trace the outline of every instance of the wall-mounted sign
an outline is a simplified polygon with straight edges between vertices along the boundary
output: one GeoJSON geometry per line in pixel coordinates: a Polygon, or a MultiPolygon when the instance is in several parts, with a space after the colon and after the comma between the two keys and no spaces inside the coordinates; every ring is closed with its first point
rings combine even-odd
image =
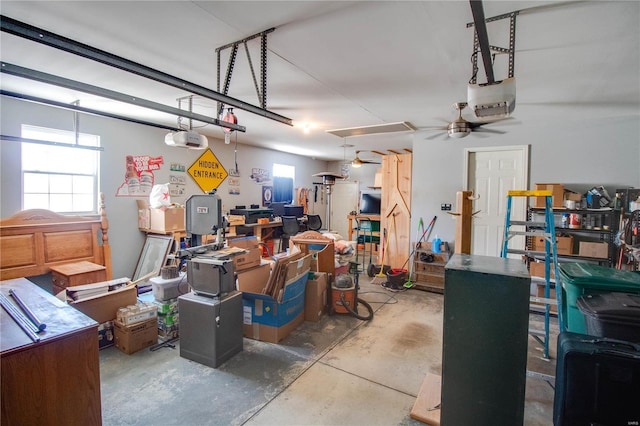
{"type": "Polygon", "coordinates": [[[162,156],[157,157],[153,157],[146,155],[127,155],[125,158],[125,174],[123,183],[117,188],[116,197],[144,197],[149,195],[155,182],[154,171],[159,170],[164,161],[162,156]]]}
{"type": "Polygon", "coordinates": [[[225,180],[228,175],[227,171],[211,150],[212,149],[207,149],[202,154],[188,169],[188,173],[205,193],[209,193],[212,189],[217,189],[220,184],[225,180]]]}

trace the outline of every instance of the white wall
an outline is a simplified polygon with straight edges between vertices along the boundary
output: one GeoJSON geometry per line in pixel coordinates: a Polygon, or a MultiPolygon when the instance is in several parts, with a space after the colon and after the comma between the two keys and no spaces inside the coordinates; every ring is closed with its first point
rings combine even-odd
{"type": "Polygon", "coordinates": [[[453,245],[455,234],[455,218],[440,210],[441,203],[451,203],[455,212],[456,192],[464,189],[464,149],[468,147],[530,145],[530,160],[529,183],[531,189],[536,182],[557,182],[582,193],[594,186],[604,185],[612,195],[615,189],[631,186],[640,188],[640,117],[637,111],[631,113],[608,108],[573,111],[571,107],[554,108],[541,106],[518,106],[514,112],[519,122],[504,127],[496,126],[507,133],[481,138],[474,134],[462,139],[447,139],[425,140],[431,133],[422,131],[415,134],[413,148],[412,205],[412,235],[415,235],[418,220],[421,216],[427,223],[434,215],[438,217],[431,236],[436,234],[453,245]]]}
{"type": "MultiPolygon", "coordinates": [[[[80,115],[80,132],[100,135],[104,150],[101,155],[100,189],[105,195],[105,202],[110,225],[109,238],[112,249],[114,277],[131,276],[144,241],[144,234],[137,229],[137,218],[136,197],[115,197],[118,187],[123,183],[126,155],[162,156],[165,164],[155,174],[155,183],[166,183],[169,179],[171,162],[182,163],[187,169],[204,151],[189,150],[169,147],[164,144],[165,130],[96,116],[80,115]]],[[[261,186],[250,178],[251,168],[271,169],[274,162],[296,166],[295,186],[312,188],[313,174],[327,170],[327,163],[296,155],[238,144],[237,157],[238,168],[240,172],[240,195],[229,195],[229,177],[219,186],[218,191],[227,210],[237,205],[261,204],[262,194],[261,186]]],[[[73,112],[3,97],[0,100],[2,134],[20,136],[21,123],[73,131],[73,112]]],[[[0,146],[1,183],[0,190],[0,217],[7,217],[21,210],[20,143],[1,141],[0,146]]],[[[234,168],[234,142],[226,146],[223,141],[209,138],[209,147],[226,169],[234,168]]],[[[188,174],[184,173],[186,180],[185,197],[172,197],[171,202],[183,203],[189,195],[203,193],[188,174]]],[[[238,141],[242,142],[242,134],[238,134],[238,141]]]]}

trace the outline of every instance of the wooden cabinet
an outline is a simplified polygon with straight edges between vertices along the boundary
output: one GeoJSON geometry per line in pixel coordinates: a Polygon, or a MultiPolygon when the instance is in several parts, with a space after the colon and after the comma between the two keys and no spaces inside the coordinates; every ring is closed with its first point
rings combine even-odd
{"type": "Polygon", "coordinates": [[[98,323],[71,306],[64,303],[24,278],[0,282],[0,290],[6,297],[12,288],[47,327],[37,342],[32,341],[3,309],[0,318],[0,327],[2,335],[0,342],[1,405],[0,414],[0,425],[100,425],[102,421],[101,414],[100,375],[98,345],[98,323]]]}

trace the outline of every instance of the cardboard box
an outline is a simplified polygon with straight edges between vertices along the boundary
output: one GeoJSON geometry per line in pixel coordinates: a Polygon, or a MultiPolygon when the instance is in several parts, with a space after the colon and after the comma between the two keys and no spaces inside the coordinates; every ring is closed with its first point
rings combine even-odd
{"type": "Polygon", "coordinates": [[[157,208],[150,208],[149,204],[147,200],[136,200],[138,211],[138,227],[140,230],[149,231],[160,233],[176,232],[185,230],[185,207],[157,208]]]}
{"type": "Polygon", "coordinates": [[[241,271],[237,273],[237,287],[240,292],[242,287],[246,291],[250,291],[254,293],[262,293],[264,290],[269,279],[270,273],[270,262],[263,262],[258,266],[241,271]]]}
{"type": "MultiPolygon", "coordinates": [[[[101,324],[113,320],[117,317],[117,312],[119,308],[137,304],[137,289],[135,285],[130,285],[125,287],[98,295],[74,301],[68,301],[69,304],[101,324]]],[[[74,291],[74,287],[68,287],[66,292],[74,291]]],[[[102,283],[96,283],[95,286],[102,286],[102,283]]]]}
{"type": "Polygon", "coordinates": [[[151,225],[150,220],[149,204],[147,200],[136,200],[138,212],[138,228],[141,230],[149,230],[151,225]]]}
{"type": "Polygon", "coordinates": [[[287,266],[287,270],[285,280],[285,285],[291,280],[295,277],[297,277],[310,271],[312,260],[312,255],[307,255],[295,261],[290,261],[287,266]]]}
{"type": "MultiPolygon", "coordinates": [[[[531,262],[529,265],[529,271],[531,276],[544,278],[545,276],[545,263],[543,262],[531,262]]],[[[555,277],[553,264],[550,264],[550,278],[552,279],[555,277]]]]}
{"type": "Polygon", "coordinates": [[[147,347],[157,344],[158,334],[157,322],[156,317],[143,322],[135,324],[131,326],[126,326],[116,321],[114,333],[115,337],[115,344],[118,349],[127,354],[132,354],[147,347]]]}
{"type": "Polygon", "coordinates": [[[181,207],[177,208],[172,208],[162,209],[150,208],[150,230],[156,232],[160,232],[164,233],[168,232],[183,231],[185,230],[185,208],[181,207]]]}
{"type": "Polygon", "coordinates": [[[564,191],[564,199],[569,201],[573,201],[580,202],[582,198],[582,194],[566,189],[564,191]]]}
{"type": "Polygon", "coordinates": [[[277,343],[288,335],[304,321],[305,291],[309,268],[285,283],[280,303],[270,296],[253,292],[259,285],[254,283],[246,286],[238,283],[239,289],[242,293],[243,311],[243,333],[245,337],[273,343],[277,343]]]}
{"type": "Polygon", "coordinates": [[[309,272],[305,290],[305,307],[304,305],[305,321],[318,322],[327,311],[327,298],[328,290],[327,273],[321,272],[309,272]]]}
{"type": "Polygon", "coordinates": [[[608,243],[604,242],[589,242],[581,241],[579,244],[579,255],[584,256],[598,258],[608,258],[609,247],[608,243]]]}
{"type": "MultiPolygon", "coordinates": [[[[556,239],[556,243],[557,253],[560,254],[569,255],[573,253],[573,236],[557,236],[556,239]]],[[[545,252],[545,238],[536,236],[532,238],[532,250],[545,252]]]]}
{"type": "MultiPolygon", "coordinates": [[[[550,190],[552,193],[552,206],[555,208],[562,208],[564,205],[564,185],[557,183],[535,183],[535,190],[550,190]]],[[[534,207],[539,208],[545,208],[545,197],[535,197],[534,200],[534,207]]]]}
{"type": "MultiPolygon", "coordinates": [[[[545,288],[545,283],[532,283],[532,286],[535,286],[535,289],[533,295],[540,298],[544,298],[545,288]]],[[[556,297],[555,288],[550,288],[550,292],[549,299],[557,300],[556,297]]],[[[554,305],[550,305],[550,312],[557,313],[557,304],[552,304],[554,305]]],[[[544,309],[545,304],[536,302],[531,302],[532,305],[540,306],[544,309]]]]}
{"type": "Polygon", "coordinates": [[[244,237],[229,239],[228,242],[229,247],[236,247],[241,248],[247,251],[246,253],[234,255],[232,259],[236,273],[237,272],[260,265],[261,261],[261,250],[259,246],[258,239],[254,236],[247,236],[249,237],[244,237]]]}

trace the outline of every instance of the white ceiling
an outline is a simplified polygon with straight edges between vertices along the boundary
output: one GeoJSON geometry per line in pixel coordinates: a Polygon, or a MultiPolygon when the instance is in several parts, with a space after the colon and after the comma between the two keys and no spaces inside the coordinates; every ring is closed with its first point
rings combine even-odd
{"type": "MultiPolygon", "coordinates": [[[[0,7],[2,15],[39,27],[215,90],[217,86],[215,49],[275,26],[268,38],[268,109],[294,120],[294,128],[235,108],[239,123],[248,130],[237,135],[238,142],[336,161],[344,157],[343,139],[330,134],[326,130],[407,121],[419,129],[440,124],[454,117],[453,102],[464,101],[470,73],[474,31],[465,25],[473,21],[469,1],[337,1],[131,1],[35,2],[2,0],[0,7]],[[301,129],[306,122],[312,128],[308,134],[301,129]]],[[[563,116],[640,116],[640,2],[613,2],[484,1],[486,18],[517,10],[515,72],[517,83],[516,109],[513,114],[521,124],[532,123],[553,109],[563,116]]],[[[177,99],[189,93],[4,33],[0,34],[1,60],[176,107],[177,99]]],[[[79,100],[81,106],[114,112],[174,126],[176,117],[2,74],[2,89],[70,103],[79,100]]],[[[351,137],[346,155],[352,157],[354,151],[412,148],[413,132],[395,134],[351,137]]],[[[228,96],[259,106],[244,50],[240,48],[228,96]]],[[[490,45],[508,47],[508,19],[488,24],[490,45]]],[[[194,100],[194,112],[215,117],[215,102],[197,96],[194,100]]],[[[497,80],[507,76],[506,56],[499,55],[494,67],[497,80]]],[[[248,43],[253,64],[259,74],[259,38],[248,43]]],[[[222,129],[211,125],[197,129],[210,137],[223,139],[222,129]]],[[[487,81],[481,69],[477,82],[487,81]]],[[[227,49],[221,67],[225,72],[227,49]]],[[[430,143],[422,137],[415,143],[430,143]]]]}

